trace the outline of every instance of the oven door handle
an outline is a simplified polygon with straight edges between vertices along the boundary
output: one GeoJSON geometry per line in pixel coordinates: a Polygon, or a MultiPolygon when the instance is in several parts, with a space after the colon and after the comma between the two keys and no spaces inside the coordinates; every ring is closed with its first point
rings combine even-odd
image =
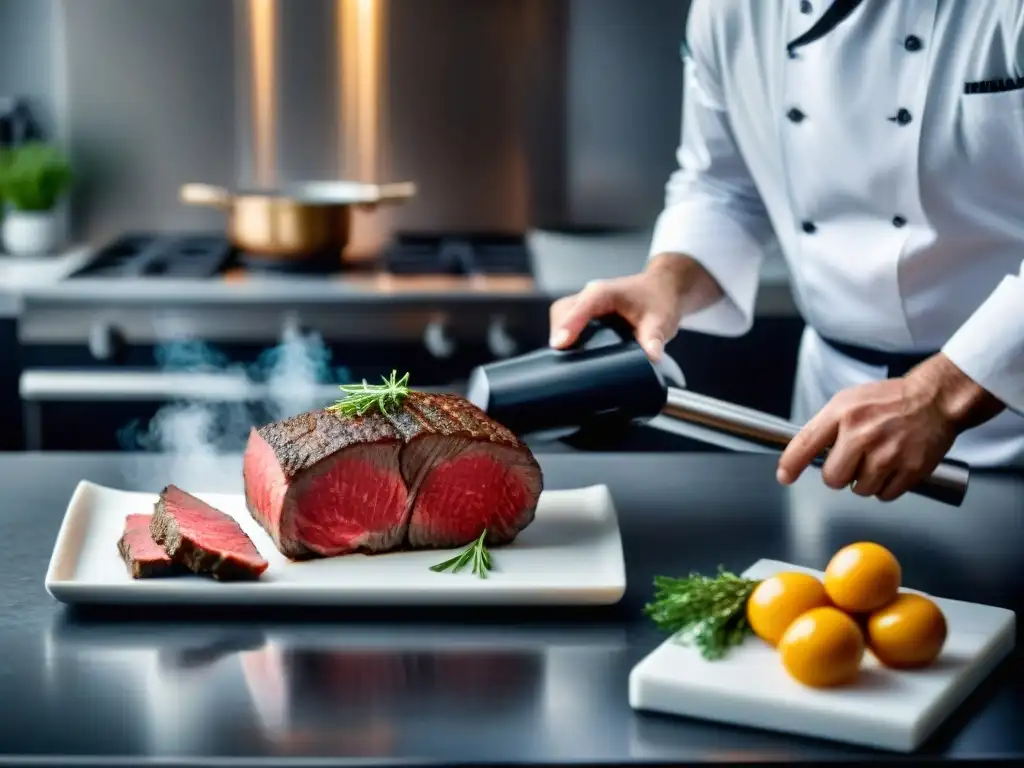
{"type": "MultiPolygon", "coordinates": [[[[259,402],[274,398],[269,385],[252,381],[242,374],[227,372],[96,371],[65,369],[28,369],[21,374],[19,382],[20,396],[23,402],[133,402],[189,401],[202,402],[259,402]]],[[[312,399],[323,399],[325,403],[338,398],[337,385],[323,384],[310,393],[312,399]]]]}
{"type": "MultiPolygon", "coordinates": [[[[241,373],[219,372],[103,371],[64,369],[27,369],[20,375],[19,390],[22,402],[132,402],[190,401],[215,403],[236,402],[257,403],[280,399],[269,385],[252,381],[241,373]]],[[[336,384],[318,384],[312,391],[302,393],[302,400],[322,401],[326,404],[338,399],[341,394],[336,384]]],[[[424,386],[416,389],[429,392],[462,393],[465,388],[465,382],[454,382],[444,387],[424,386]]]]}

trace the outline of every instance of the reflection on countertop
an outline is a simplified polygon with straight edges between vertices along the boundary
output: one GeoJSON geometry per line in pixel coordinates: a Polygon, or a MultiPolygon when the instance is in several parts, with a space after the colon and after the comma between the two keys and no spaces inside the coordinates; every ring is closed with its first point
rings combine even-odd
{"type": "Polygon", "coordinates": [[[573,628],[560,631],[479,626],[376,627],[321,628],[286,625],[258,627],[223,624],[113,624],[61,614],[44,637],[44,663],[51,714],[63,718],[63,741],[79,750],[122,734],[98,730],[97,725],[147,736],[126,751],[165,757],[274,754],[291,756],[392,757],[418,748],[441,757],[487,759],[513,733],[529,734],[539,755],[578,752],[579,739],[596,739],[588,732],[601,717],[599,701],[612,694],[627,642],[625,629],[573,628]],[[66,703],[87,692],[98,711],[94,720],[66,717],[66,703]]]}

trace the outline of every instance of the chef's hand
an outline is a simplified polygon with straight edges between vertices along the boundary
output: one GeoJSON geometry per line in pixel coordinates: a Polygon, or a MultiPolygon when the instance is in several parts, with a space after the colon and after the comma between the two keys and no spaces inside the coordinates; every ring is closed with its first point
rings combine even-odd
{"type": "Polygon", "coordinates": [[[852,387],[837,394],[824,409],[808,422],[779,458],[777,478],[784,486],[793,483],[816,456],[830,449],[821,473],[826,486],[838,490],[852,485],[853,492],[864,497],[876,496],[883,501],[895,500],[933,471],[949,450],[958,434],[991,419],[1006,406],[968,377],[941,353],[922,363],[904,377],[852,387]]]}
{"type": "Polygon", "coordinates": [[[580,293],[557,300],[550,308],[551,346],[557,349],[567,348],[575,341],[589,321],[605,315],[616,314],[624,318],[634,329],[637,340],[652,361],[658,361],[663,353],[664,345],[676,335],[682,315],[697,311],[722,297],[722,291],[714,279],[695,259],[677,254],[662,254],[653,258],[642,273],[609,280],[592,281],[580,293]]]}

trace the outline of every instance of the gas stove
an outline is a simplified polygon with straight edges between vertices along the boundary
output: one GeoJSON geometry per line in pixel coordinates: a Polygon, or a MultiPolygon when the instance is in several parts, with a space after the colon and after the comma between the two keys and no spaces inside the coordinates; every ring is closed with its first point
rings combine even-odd
{"type": "Polygon", "coordinates": [[[24,293],[18,327],[22,367],[19,383],[26,428],[26,445],[34,449],[117,449],[120,427],[184,402],[230,410],[266,396],[274,388],[240,373],[261,367],[260,360],[283,358],[287,371],[317,371],[303,386],[319,401],[334,394],[338,383],[378,378],[394,369],[410,372],[419,387],[457,391],[474,367],[545,345],[550,298],[536,286],[525,236],[488,233],[399,233],[374,259],[345,261],[338,256],[296,260],[241,253],[220,233],[128,233],[99,249],[65,280],[24,293]],[[291,361],[295,339],[307,339],[316,353],[302,354],[291,361]],[[181,365],[180,349],[202,350],[181,365]]]}
{"type": "Polygon", "coordinates": [[[536,284],[525,235],[485,233],[401,233],[376,258],[347,261],[338,256],[302,259],[255,256],[237,251],[221,233],[188,232],[172,234],[129,233],[100,248],[66,279],[24,293],[18,331],[22,347],[61,345],[88,347],[94,356],[112,362],[125,356],[116,350],[136,345],[155,345],[169,338],[195,338],[217,343],[273,344],[294,328],[316,332],[328,342],[369,344],[412,343],[424,345],[435,358],[450,359],[457,349],[480,345],[499,358],[523,348],[527,338],[544,340],[550,299],[536,284]]]}
{"type": "Polygon", "coordinates": [[[69,276],[68,280],[129,278],[211,279],[221,277],[243,278],[250,273],[339,276],[373,274],[401,277],[416,276],[442,276],[456,278],[489,277],[532,277],[533,272],[525,235],[499,233],[415,233],[398,233],[377,258],[367,261],[346,261],[338,254],[312,254],[304,258],[277,258],[263,254],[249,254],[237,251],[223,235],[199,233],[175,234],[135,233],[125,235],[97,251],[93,258],[69,276]]]}

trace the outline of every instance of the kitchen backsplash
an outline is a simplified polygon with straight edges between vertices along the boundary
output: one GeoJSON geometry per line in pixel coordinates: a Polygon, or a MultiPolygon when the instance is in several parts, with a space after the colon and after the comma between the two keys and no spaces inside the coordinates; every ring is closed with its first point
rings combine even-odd
{"type": "Polygon", "coordinates": [[[30,95],[67,138],[78,178],[73,200],[74,234],[90,240],[106,239],[127,229],[219,228],[223,221],[217,212],[185,207],[178,202],[178,186],[191,180],[236,185],[346,176],[416,180],[420,198],[387,214],[389,228],[516,228],[594,224],[628,227],[648,226],[660,207],[678,136],[681,87],[679,52],[689,3],[684,0],[385,0],[145,0],[0,0],[0,95],[30,95]]]}
{"type": "Polygon", "coordinates": [[[0,0],[0,99],[20,97],[30,103],[34,115],[45,131],[54,129],[56,90],[56,71],[58,64],[55,53],[57,47],[55,37],[58,33],[55,17],[56,2],[52,0],[0,0]]]}

